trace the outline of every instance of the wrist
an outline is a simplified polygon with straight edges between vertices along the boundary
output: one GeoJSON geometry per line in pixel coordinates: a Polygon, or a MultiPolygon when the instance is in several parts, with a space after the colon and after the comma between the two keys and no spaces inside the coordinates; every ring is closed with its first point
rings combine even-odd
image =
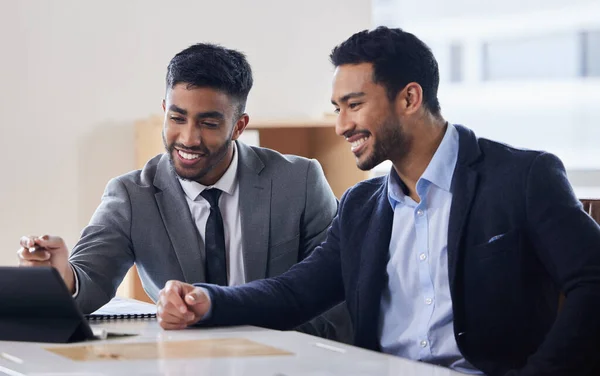
{"type": "Polygon", "coordinates": [[[71,294],[74,294],[76,290],[75,281],[74,271],[70,264],[67,264],[67,265],[62,274],[63,274],[63,279],[65,283],[71,294]]]}

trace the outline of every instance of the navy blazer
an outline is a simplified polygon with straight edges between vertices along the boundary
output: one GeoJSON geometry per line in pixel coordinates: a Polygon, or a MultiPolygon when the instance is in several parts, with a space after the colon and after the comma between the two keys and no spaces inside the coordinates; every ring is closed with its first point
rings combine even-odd
{"type": "MultiPolygon", "coordinates": [[[[455,339],[462,354],[473,365],[489,375],[590,375],[600,354],[600,227],[582,209],[569,184],[560,159],[548,153],[516,149],[490,140],[476,138],[475,134],[465,127],[457,126],[459,133],[459,154],[452,181],[453,194],[448,233],[448,260],[450,289],[453,305],[455,339]],[[566,296],[565,303],[557,316],[558,295],[562,291],[566,296]]],[[[355,345],[372,350],[379,350],[378,326],[381,294],[387,282],[386,265],[389,258],[389,244],[392,230],[393,212],[387,197],[387,176],[360,182],[345,193],[326,240],[313,254],[281,276],[233,288],[201,285],[209,290],[213,305],[211,318],[200,325],[255,325],[278,329],[290,329],[324,311],[345,299],[352,319],[355,345]]]]}

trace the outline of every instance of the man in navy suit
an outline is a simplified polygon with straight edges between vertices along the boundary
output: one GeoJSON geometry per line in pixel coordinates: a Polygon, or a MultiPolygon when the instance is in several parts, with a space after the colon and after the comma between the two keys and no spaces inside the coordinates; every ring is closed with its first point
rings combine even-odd
{"type": "Polygon", "coordinates": [[[600,339],[600,227],[584,213],[567,180],[562,162],[550,153],[517,149],[489,140],[477,138],[470,129],[444,121],[437,98],[439,76],[436,60],[427,46],[413,35],[398,29],[380,28],[355,34],[332,51],[331,59],[335,67],[332,102],[339,114],[335,131],[347,140],[360,168],[367,171],[386,159],[394,163],[389,175],[361,182],[346,192],[325,241],[311,256],[281,276],[231,288],[202,284],[194,286],[171,280],[161,292],[158,307],[160,325],[167,330],[189,326],[254,325],[288,330],[346,299],[353,324],[356,346],[445,366],[470,374],[505,375],[577,375],[594,374],[600,339]],[[558,315],[558,298],[561,292],[567,297],[558,315]]]}

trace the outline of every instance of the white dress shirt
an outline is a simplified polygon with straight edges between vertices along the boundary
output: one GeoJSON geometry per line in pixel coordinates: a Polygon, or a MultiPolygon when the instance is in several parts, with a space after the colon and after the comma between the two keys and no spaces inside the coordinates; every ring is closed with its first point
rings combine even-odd
{"type": "Polygon", "coordinates": [[[403,185],[393,168],[388,178],[388,198],[394,211],[393,228],[389,246],[390,259],[387,265],[388,284],[382,293],[379,333],[381,347],[383,352],[411,359],[442,365],[464,373],[483,374],[464,359],[458,348],[454,337],[452,303],[449,286],[447,249],[448,229],[452,197],[451,183],[458,155],[459,134],[452,124],[448,124],[445,135],[428,166],[416,184],[416,191],[420,198],[419,204],[405,194],[403,185]]]}
{"type": "Polygon", "coordinates": [[[237,175],[238,163],[237,147],[234,142],[234,154],[230,165],[222,177],[213,186],[205,186],[197,182],[178,179],[185,194],[186,200],[202,241],[204,242],[206,225],[210,212],[210,204],[200,195],[205,189],[216,188],[223,191],[219,199],[219,207],[223,220],[225,240],[225,247],[227,267],[228,285],[232,286],[244,284],[245,280],[242,246],[241,215],[239,205],[239,187],[237,175]]]}

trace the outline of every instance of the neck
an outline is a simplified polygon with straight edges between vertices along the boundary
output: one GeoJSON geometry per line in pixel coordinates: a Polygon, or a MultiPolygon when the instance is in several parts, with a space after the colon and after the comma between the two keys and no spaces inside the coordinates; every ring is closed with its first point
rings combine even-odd
{"type": "Polygon", "coordinates": [[[431,161],[443,138],[448,125],[445,120],[441,118],[436,118],[428,121],[423,121],[414,125],[411,129],[409,148],[405,155],[392,161],[395,170],[409,190],[409,196],[417,202],[421,202],[416,190],[416,184],[418,180],[422,175],[431,161]]]}

